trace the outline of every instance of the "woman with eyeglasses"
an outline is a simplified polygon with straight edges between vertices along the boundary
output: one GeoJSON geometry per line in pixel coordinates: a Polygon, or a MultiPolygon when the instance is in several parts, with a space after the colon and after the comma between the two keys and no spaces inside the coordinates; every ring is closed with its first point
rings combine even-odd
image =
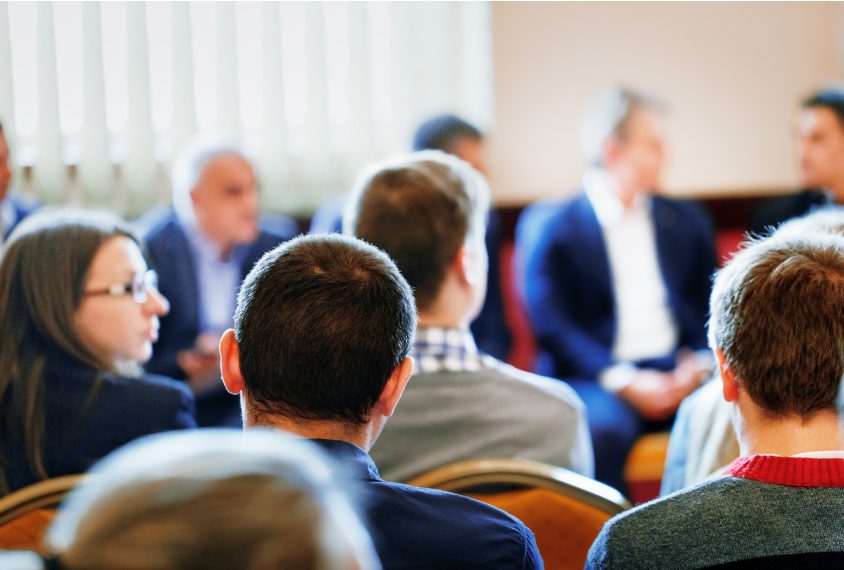
{"type": "Polygon", "coordinates": [[[193,396],[181,382],[142,373],[140,364],[149,359],[158,333],[159,317],[169,311],[169,303],[156,289],[155,273],[148,270],[136,239],[123,221],[111,215],[97,212],[59,210],[32,215],[21,223],[9,238],[0,268],[0,496],[43,479],[84,472],[96,461],[123,444],[150,433],[196,427],[193,396]]]}

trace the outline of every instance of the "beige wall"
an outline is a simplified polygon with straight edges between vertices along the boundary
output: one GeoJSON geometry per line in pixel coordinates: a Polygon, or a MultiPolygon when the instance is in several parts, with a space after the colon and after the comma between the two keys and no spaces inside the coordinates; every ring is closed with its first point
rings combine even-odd
{"type": "Polygon", "coordinates": [[[794,165],[792,122],[796,104],[820,83],[840,76],[835,57],[835,35],[839,10],[835,3],[711,3],[497,2],[493,5],[496,106],[496,124],[489,137],[489,163],[494,190],[499,204],[521,204],[554,193],[575,191],[584,166],[576,136],[581,112],[600,88],[617,82],[657,93],[671,104],[670,126],[671,159],[666,178],[667,192],[680,195],[706,195],[784,190],[799,185],[794,165]]]}

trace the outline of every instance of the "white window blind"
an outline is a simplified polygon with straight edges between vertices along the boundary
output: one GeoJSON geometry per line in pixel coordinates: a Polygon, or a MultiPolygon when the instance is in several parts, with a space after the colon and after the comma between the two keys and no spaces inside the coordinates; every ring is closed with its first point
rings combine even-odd
{"type": "Polygon", "coordinates": [[[305,216],[322,202],[348,190],[360,168],[370,161],[408,150],[414,127],[435,113],[454,112],[488,130],[493,120],[491,8],[488,2],[193,2],[6,2],[0,8],[0,50],[0,119],[12,147],[16,167],[14,187],[40,196],[49,203],[112,207],[131,217],[169,198],[169,168],[174,154],[189,137],[202,129],[225,129],[241,136],[258,174],[266,208],[305,216]]]}

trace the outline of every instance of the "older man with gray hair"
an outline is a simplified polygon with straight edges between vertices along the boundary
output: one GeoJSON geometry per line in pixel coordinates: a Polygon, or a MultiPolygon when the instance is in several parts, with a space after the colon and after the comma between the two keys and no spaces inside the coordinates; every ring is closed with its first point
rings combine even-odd
{"type": "Polygon", "coordinates": [[[240,425],[238,400],[221,389],[218,346],[221,333],[232,326],[238,286],[260,256],[295,234],[295,223],[283,217],[275,218],[270,228],[265,220],[261,224],[259,200],[254,172],[237,139],[221,133],[197,135],[185,145],[174,160],[172,176],[174,210],[157,219],[145,236],[146,253],[150,266],[158,271],[160,291],[171,301],[171,312],[161,320],[160,336],[152,357],[146,367],[148,371],[187,381],[197,397],[197,419],[201,426],[240,425]]]}
{"type": "Polygon", "coordinates": [[[695,203],[658,196],[666,158],[663,105],[651,96],[624,89],[608,89],[597,98],[583,120],[581,136],[584,153],[591,166],[583,178],[583,191],[573,199],[542,201],[525,209],[516,230],[516,242],[525,302],[540,349],[535,372],[567,380],[586,403],[596,458],[596,478],[615,487],[622,486],[622,470],[627,453],[641,432],[666,427],[683,399],[699,386],[706,366],[693,352],[706,348],[705,323],[711,275],[716,266],[712,231],[708,220],[695,203]]]}

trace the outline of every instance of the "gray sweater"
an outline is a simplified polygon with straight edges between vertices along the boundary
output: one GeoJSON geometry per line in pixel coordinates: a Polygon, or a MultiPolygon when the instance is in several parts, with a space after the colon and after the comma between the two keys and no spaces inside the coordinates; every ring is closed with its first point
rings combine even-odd
{"type": "Polygon", "coordinates": [[[754,456],[736,460],[727,471],[741,476],[728,475],[637,507],[619,515],[607,522],[590,550],[586,569],[671,569],[676,570],[710,568],[839,568],[844,566],[844,460],[754,456]],[[774,483],[787,480],[787,484],[774,483]]]}
{"type": "Polygon", "coordinates": [[[437,372],[412,376],[396,409],[370,453],[384,480],[405,482],[440,467],[469,460],[500,458],[530,459],[568,468],[587,476],[593,476],[594,461],[584,405],[574,391],[563,382],[524,372],[497,361],[493,367],[475,372],[437,372]]]}

